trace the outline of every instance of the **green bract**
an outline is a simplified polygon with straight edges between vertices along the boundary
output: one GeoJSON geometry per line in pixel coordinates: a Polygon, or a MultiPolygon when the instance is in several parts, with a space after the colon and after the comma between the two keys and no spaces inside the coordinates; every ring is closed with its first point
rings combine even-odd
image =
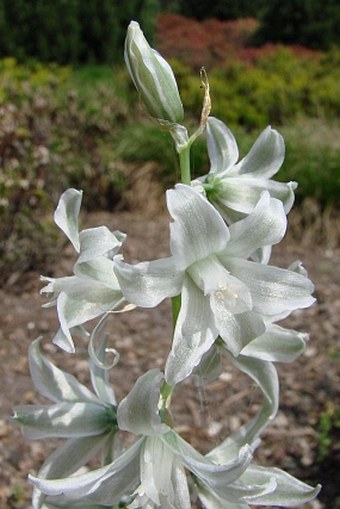
{"type": "Polygon", "coordinates": [[[168,63],[153,49],[149,45],[143,34],[137,22],[131,21],[127,31],[124,55],[126,64],[131,77],[139,93],[141,100],[149,114],[158,120],[173,123],[178,123],[182,121],[184,115],[182,103],[180,98],[176,81],[172,70],[168,63]]]}

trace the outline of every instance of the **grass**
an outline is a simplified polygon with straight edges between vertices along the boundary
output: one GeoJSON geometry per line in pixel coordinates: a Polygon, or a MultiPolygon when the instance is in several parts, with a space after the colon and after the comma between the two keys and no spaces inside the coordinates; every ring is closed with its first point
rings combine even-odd
{"type": "MultiPolygon", "coordinates": [[[[304,120],[295,125],[282,127],[278,129],[284,137],[286,146],[286,157],[282,167],[274,178],[281,181],[297,181],[299,185],[296,192],[297,200],[301,201],[307,198],[314,198],[323,208],[340,204],[340,125],[329,125],[323,121],[304,120]]],[[[156,126],[150,123],[137,125],[129,123],[123,129],[118,141],[119,157],[130,161],[144,161],[149,160],[156,161],[162,168],[161,174],[165,184],[174,182],[178,176],[178,165],[170,137],[156,126]]],[[[209,171],[209,164],[204,139],[200,138],[193,146],[192,157],[193,176],[197,177],[205,174],[209,171]]],[[[240,127],[233,130],[240,149],[240,157],[244,156],[255,141],[261,131],[254,131],[250,133],[240,127]]]]}

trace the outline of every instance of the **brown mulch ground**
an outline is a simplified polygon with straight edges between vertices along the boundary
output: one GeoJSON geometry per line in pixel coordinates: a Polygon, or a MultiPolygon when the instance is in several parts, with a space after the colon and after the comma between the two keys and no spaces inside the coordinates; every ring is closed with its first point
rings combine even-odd
{"type": "MultiPolygon", "coordinates": [[[[321,481],[323,488],[319,500],[304,506],[305,509],[335,509],[340,507],[339,440],[336,444],[335,425],[327,433],[333,441],[320,460],[320,415],[331,414],[335,405],[339,405],[340,271],[340,250],[329,250],[314,242],[301,247],[301,243],[288,235],[274,252],[272,263],[286,268],[294,259],[302,259],[316,287],[317,303],[307,310],[296,312],[287,320],[287,326],[311,333],[311,339],[304,354],[292,364],[279,366],[281,385],[280,409],[276,419],[263,434],[263,441],[256,455],[256,461],[262,464],[281,467],[312,485],[321,481]]],[[[11,406],[18,404],[34,403],[38,400],[29,378],[27,362],[27,350],[31,341],[41,334],[46,337],[45,350],[58,365],[74,373],[83,382],[88,380],[86,364],[86,341],[77,340],[77,354],[70,355],[56,349],[48,340],[58,327],[54,309],[40,309],[44,299],[39,293],[41,286],[36,272],[12,278],[12,285],[0,290],[1,307],[0,352],[0,440],[0,508],[26,509],[30,507],[30,487],[26,480],[28,472],[35,473],[54,445],[45,441],[30,442],[22,438],[19,430],[10,422],[11,406]]],[[[173,399],[173,411],[175,423],[181,435],[204,453],[221,441],[225,436],[256,412],[261,401],[257,390],[250,380],[226,365],[222,377],[203,388],[196,388],[191,380],[183,382],[173,399]]],[[[171,316],[169,302],[164,302],[156,309],[140,309],[113,317],[109,325],[113,343],[121,355],[121,361],[112,371],[112,379],[118,399],[126,395],[137,377],[150,368],[162,366],[168,350],[171,331],[171,316]]],[[[105,224],[111,228],[127,232],[129,236],[125,250],[126,258],[132,261],[143,260],[168,255],[168,230],[166,216],[160,216],[155,219],[146,219],[135,213],[93,214],[89,219],[90,226],[105,224]]],[[[54,270],[54,275],[67,275],[73,255],[68,247],[54,270]]]]}

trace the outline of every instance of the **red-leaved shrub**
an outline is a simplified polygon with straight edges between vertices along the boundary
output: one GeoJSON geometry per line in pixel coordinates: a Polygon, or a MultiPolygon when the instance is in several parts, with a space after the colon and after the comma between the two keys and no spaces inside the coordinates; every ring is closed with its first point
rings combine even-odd
{"type": "Polygon", "coordinates": [[[208,68],[217,66],[225,62],[238,49],[245,47],[251,35],[253,35],[258,27],[258,21],[252,18],[248,18],[229,21],[223,21],[215,19],[208,19],[201,22],[183,16],[172,14],[163,14],[158,17],[157,32],[157,47],[163,56],[168,59],[175,58],[189,65],[195,69],[199,68],[203,65],[208,68]]]}

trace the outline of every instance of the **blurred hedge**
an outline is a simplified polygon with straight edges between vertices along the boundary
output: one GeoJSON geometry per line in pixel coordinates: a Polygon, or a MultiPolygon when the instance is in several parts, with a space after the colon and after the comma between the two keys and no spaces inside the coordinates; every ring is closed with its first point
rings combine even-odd
{"type": "Polygon", "coordinates": [[[13,59],[0,60],[0,240],[0,282],[7,278],[9,272],[45,267],[47,260],[57,256],[59,251],[56,245],[56,229],[51,227],[52,222],[51,213],[61,193],[69,186],[84,189],[85,208],[107,208],[118,203],[123,184],[118,160],[116,169],[111,147],[120,125],[127,120],[127,105],[114,91],[113,79],[114,71],[108,68],[96,80],[95,73],[89,72],[88,85],[77,89],[78,83],[70,69],[39,64],[21,65],[13,59]],[[49,211],[47,220],[45,211],[49,211]]]}
{"type": "Polygon", "coordinates": [[[156,16],[160,8],[159,0],[127,0],[123,2],[117,2],[110,0],[10,0],[0,0],[0,57],[12,56],[23,62],[31,57],[44,62],[54,62],[62,64],[88,63],[92,62],[103,63],[122,61],[122,50],[127,26],[132,18],[141,23],[146,34],[152,39],[155,27],[156,16]]]}
{"type": "MultiPolygon", "coordinates": [[[[256,55],[251,53],[249,61],[232,58],[227,65],[212,69],[209,74],[213,110],[213,114],[230,125],[244,125],[248,130],[269,124],[281,125],[295,120],[302,116],[314,118],[323,117],[329,120],[337,120],[340,114],[340,97],[339,93],[340,71],[340,48],[320,55],[298,55],[292,49],[281,46],[270,47],[256,55]]],[[[175,60],[171,61],[178,80],[182,98],[186,109],[193,112],[199,112],[202,98],[198,76],[193,74],[191,67],[175,60]]]]}

